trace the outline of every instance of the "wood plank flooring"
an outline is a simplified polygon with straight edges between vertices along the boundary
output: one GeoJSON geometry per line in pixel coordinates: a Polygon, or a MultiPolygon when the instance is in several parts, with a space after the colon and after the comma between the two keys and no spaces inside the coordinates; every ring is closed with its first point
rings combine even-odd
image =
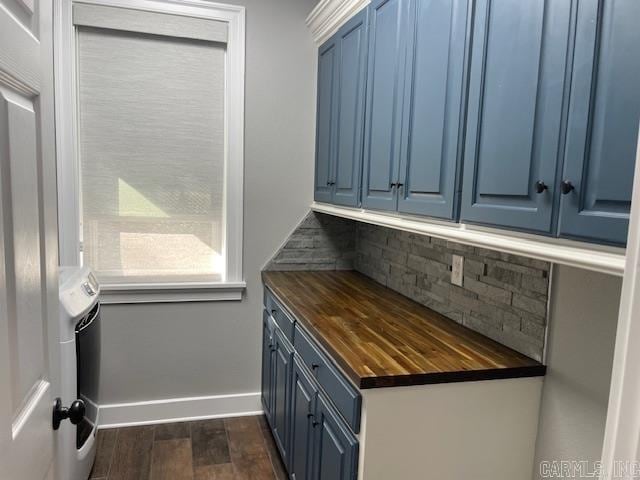
{"type": "Polygon", "coordinates": [[[285,480],[287,476],[266,420],[262,415],[166,424],[99,430],[98,435],[97,456],[91,476],[92,480],[285,480]]]}

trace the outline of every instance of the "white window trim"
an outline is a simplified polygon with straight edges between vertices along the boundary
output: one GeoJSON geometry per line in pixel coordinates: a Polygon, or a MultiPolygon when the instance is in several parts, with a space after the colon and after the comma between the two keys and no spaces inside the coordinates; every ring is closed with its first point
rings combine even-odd
{"type": "Polygon", "coordinates": [[[196,0],[62,0],[54,3],[54,58],[56,114],[56,141],[57,157],[60,265],[71,266],[80,264],[80,184],[77,139],[76,71],[75,67],[77,34],[72,18],[72,5],[82,3],[180,15],[223,21],[228,24],[225,89],[225,170],[226,174],[225,204],[226,233],[225,238],[226,280],[219,283],[193,283],[187,282],[102,285],[105,303],[130,303],[188,301],[241,300],[245,285],[242,269],[243,219],[245,35],[245,7],[196,0]]]}

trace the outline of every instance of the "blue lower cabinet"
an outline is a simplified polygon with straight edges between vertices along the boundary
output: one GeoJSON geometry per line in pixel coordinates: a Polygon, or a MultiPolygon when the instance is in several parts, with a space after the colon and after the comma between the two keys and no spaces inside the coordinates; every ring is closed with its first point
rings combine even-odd
{"type": "Polygon", "coordinates": [[[292,387],[290,416],[291,422],[289,455],[290,463],[290,475],[292,480],[306,480],[310,478],[313,452],[313,418],[316,406],[317,389],[303,367],[301,361],[296,357],[294,361],[292,380],[292,387]]]}
{"type": "Polygon", "coordinates": [[[638,50],[640,43],[640,29],[637,24],[640,17],[640,2],[636,0],[583,0],[578,3],[572,80],[560,208],[559,236],[598,241],[622,245],[626,242],[631,201],[640,114],[640,57],[638,50]]]}
{"type": "MultiPolygon", "coordinates": [[[[341,389],[324,388],[303,357],[307,352],[291,345],[272,316],[265,311],[263,319],[262,388],[262,404],[277,447],[292,480],[357,480],[358,441],[351,424],[359,425],[360,414],[345,408],[345,398],[341,389]],[[342,411],[351,412],[348,419],[342,411]]],[[[300,326],[296,323],[294,339],[303,334],[307,342],[314,342],[313,352],[319,348],[306,332],[302,333],[300,326]]],[[[282,310],[271,296],[275,310],[282,310]]],[[[359,409],[360,402],[359,393],[357,404],[359,409]]],[[[321,368],[329,368],[327,363],[321,368]]]]}
{"type": "Polygon", "coordinates": [[[273,369],[273,386],[272,393],[273,397],[272,426],[273,435],[285,463],[287,463],[289,442],[289,407],[293,361],[293,350],[289,343],[279,330],[275,329],[275,355],[273,369]]]}
{"type": "Polygon", "coordinates": [[[357,475],[358,449],[358,440],[349,430],[329,403],[324,399],[323,395],[319,394],[313,423],[315,431],[313,455],[314,453],[312,480],[348,480],[355,479],[357,475]]]}
{"type": "Polygon", "coordinates": [[[273,418],[272,414],[273,406],[273,398],[272,394],[273,388],[273,368],[275,356],[275,349],[273,335],[273,331],[269,324],[269,314],[264,310],[263,315],[262,359],[261,392],[261,398],[266,418],[269,424],[273,426],[273,418]]]}

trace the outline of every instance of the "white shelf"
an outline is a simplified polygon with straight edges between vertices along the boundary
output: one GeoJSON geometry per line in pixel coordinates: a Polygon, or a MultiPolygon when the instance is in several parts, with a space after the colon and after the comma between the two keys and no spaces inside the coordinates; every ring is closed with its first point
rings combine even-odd
{"type": "Polygon", "coordinates": [[[480,227],[461,223],[442,222],[431,219],[387,213],[381,213],[314,202],[310,210],[331,215],[386,227],[453,241],[458,243],[480,247],[518,255],[618,276],[623,276],[625,261],[625,249],[595,245],[580,242],[480,227]]]}

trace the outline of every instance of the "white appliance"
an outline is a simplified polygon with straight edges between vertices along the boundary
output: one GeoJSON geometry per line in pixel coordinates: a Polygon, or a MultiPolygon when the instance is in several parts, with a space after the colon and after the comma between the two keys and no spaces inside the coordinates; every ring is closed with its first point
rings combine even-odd
{"type": "Polygon", "coordinates": [[[54,412],[54,424],[59,423],[58,444],[58,459],[59,479],[64,480],[87,480],[94,462],[96,451],[96,437],[98,421],[98,396],[100,353],[100,286],[88,267],[62,267],[60,271],[59,284],[60,310],[60,334],[62,397],[54,412]]]}

